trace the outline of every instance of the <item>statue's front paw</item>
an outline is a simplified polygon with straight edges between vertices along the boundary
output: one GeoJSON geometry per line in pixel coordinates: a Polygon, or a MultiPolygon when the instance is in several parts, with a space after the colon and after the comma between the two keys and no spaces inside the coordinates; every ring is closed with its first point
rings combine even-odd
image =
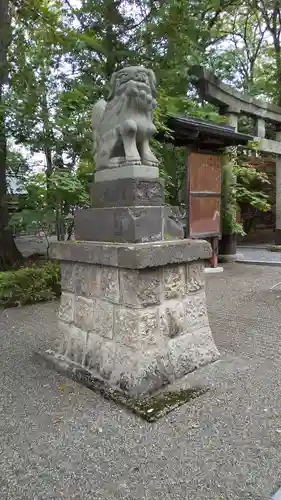
{"type": "Polygon", "coordinates": [[[150,154],[146,154],[142,157],[142,161],[143,165],[152,166],[158,166],[159,162],[155,155],[151,152],[150,154]]]}

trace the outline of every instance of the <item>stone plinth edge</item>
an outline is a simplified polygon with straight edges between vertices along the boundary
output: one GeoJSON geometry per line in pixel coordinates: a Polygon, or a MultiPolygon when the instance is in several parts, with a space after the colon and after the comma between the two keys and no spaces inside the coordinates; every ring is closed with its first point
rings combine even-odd
{"type": "Polygon", "coordinates": [[[133,165],[125,165],[125,166],[100,170],[95,173],[95,179],[94,177],[96,183],[101,182],[113,180],[117,180],[130,178],[134,178],[157,179],[159,176],[159,171],[158,167],[139,165],[131,166],[133,165]]]}
{"type": "Polygon", "coordinates": [[[62,242],[52,243],[50,247],[50,254],[51,258],[61,261],[71,261],[131,269],[140,269],[163,266],[171,264],[176,264],[200,260],[205,260],[210,258],[212,254],[211,244],[204,240],[198,240],[187,239],[183,240],[174,240],[144,243],[130,244],[80,241],[62,242]]]}
{"type": "Polygon", "coordinates": [[[120,179],[101,182],[94,182],[91,187],[91,203],[93,208],[120,207],[145,206],[159,206],[164,204],[164,181],[160,178],[155,179],[135,178],[128,178],[126,179],[120,179]]]}
{"type": "Polygon", "coordinates": [[[35,352],[33,356],[33,361],[42,365],[47,368],[55,370],[59,373],[68,377],[93,391],[101,394],[105,399],[112,400],[116,403],[127,408],[140,417],[148,422],[154,422],[161,418],[176,408],[206,393],[209,389],[208,385],[197,384],[194,386],[173,389],[172,385],[166,387],[152,396],[148,396],[137,399],[129,396],[116,388],[112,388],[107,382],[79,365],[63,358],[52,351],[50,350],[43,352],[35,352]]]}

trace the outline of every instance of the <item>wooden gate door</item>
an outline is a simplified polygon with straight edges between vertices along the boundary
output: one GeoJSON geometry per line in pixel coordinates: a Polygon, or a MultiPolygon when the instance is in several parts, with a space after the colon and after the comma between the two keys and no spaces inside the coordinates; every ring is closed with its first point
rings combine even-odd
{"type": "Polygon", "coordinates": [[[187,181],[188,219],[187,224],[188,232],[187,236],[194,238],[219,238],[221,235],[221,159],[220,155],[216,153],[196,152],[191,152],[188,154],[187,167],[187,181]]]}

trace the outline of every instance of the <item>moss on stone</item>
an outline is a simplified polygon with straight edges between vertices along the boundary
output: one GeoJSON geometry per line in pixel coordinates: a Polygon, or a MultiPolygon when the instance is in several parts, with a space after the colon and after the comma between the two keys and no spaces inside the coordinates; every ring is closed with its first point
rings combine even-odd
{"type": "Polygon", "coordinates": [[[209,390],[206,388],[190,388],[188,389],[182,389],[178,391],[171,391],[163,392],[159,393],[154,396],[149,397],[145,399],[133,402],[133,406],[135,411],[146,420],[150,422],[154,422],[155,421],[174,409],[186,403],[207,392],[209,390]]]}
{"type": "Polygon", "coordinates": [[[268,250],[272,252],[281,252],[281,245],[273,245],[269,247],[268,250]]]}

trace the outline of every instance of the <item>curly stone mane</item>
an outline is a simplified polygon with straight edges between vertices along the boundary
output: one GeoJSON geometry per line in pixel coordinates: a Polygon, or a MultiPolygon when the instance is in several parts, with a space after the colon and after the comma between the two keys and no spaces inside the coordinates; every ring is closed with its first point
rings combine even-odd
{"type": "Polygon", "coordinates": [[[157,165],[157,161],[149,146],[149,140],[155,134],[156,130],[153,124],[153,113],[156,106],[156,85],[154,73],[150,70],[142,67],[129,67],[114,73],[111,79],[111,89],[108,101],[100,100],[93,108],[92,120],[96,153],[96,170],[117,167],[124,164],[147,165],[157,165]]]}

